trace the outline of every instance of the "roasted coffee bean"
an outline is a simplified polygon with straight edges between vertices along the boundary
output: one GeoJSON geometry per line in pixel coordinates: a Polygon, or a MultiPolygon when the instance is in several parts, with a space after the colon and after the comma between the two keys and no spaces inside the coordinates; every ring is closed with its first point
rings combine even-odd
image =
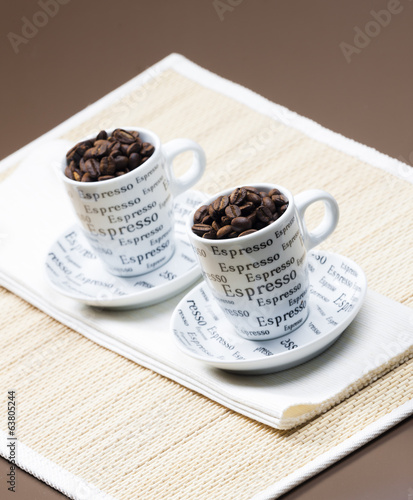
{"type": "Polygon", "coordinates": [[[281,195],[281,192],[277,189],[273,189],[269,191],[268,196],[271,197],[275,195],[281,195]]]}
{"type": "Polygon", "coordinates": [[[101,140],[106,140],[108,137],[107,132],[105,130],[101,130],[97,136],[96,139],[96,141],[101,140]]]}
{"type": "Polygon", "coordinates": [[[255,208],[255,205],[251,202],[247,202],[247,203],[241,206],[240,207],[240,208],[242,215],[247,215],[251,213],[255,208]]]}
{"type": "Polygon", "coordinates": [[[206,217],[208,214],[208,207],[207,205],[203,205],[195,212],[194,217],[194,223],[200,223],[204,217],[206,217]]]}
{"type": "Polygon", "coordinates": [[[211,225],[213,221],[212,217],[209,214],[207,215],[203,218],[201,222],[203,223],[201,224],[206,224],[211,225]]]}
{"type": "Polygon", "coordinates": [[[127,152],[130,145],[130,144],[125,143],[121,143],[120,150],[122,155],[127,156],[127,152]]]}
{"type": "Polygon", "coordinates": [[[257,219],[263,222],[269,223],[272,219],[272,215],[273,215],[270,209],[262,205],[263,206],[258,207],[256,211],[257,219]]]}
{"type": "Polygon", "coordinates": [[[84,162],[85,169],[88,174],[93,177],[98,177],[100,174],[99,166],[99,162],[94,158],[91,158],[84,162]]]}
{"type": "Polygon", "coordinates": [[[276,207],[274,203],[270,197],[266,195],[262,199],[262,205],[268,208],[272,212],[270,213],[275,213],[276,211],[276,207]]]}
{"type": "Polygon", "coordinates": [[[106,175],[107,176],[102,176],[98,177],[98,181],[102,181],[109,180],[114,178],[114,176],[106,175]]]}
{"type": "Polygon", "coordinates": [[[147,142],[143,142],[142,144],[141,151],[141,155],[145,157],[149,157],[153,154],[154,150],[154,146],[151,144],[147,142]]]}
{"type": "Polygon", "coordinates": [[[132,171],[133,170],[138,167],[141,163],[141,157],[139,153],[134,152],[129,156],[128,165],[128,169],[129,167],[132,171]]]}
{"type": "Polygon", "coordinates": [[[75,171],[73,171],[73,179],[77,181],[80,181],[81,180],[81,176],[79,172],[75,171]]]}
{"type": "Polygon", "coordinates": [[[229,198],[226,194],[225,196],[219,197],[219,203],[215,203],[218,201],[216,200],[215,199],[214,206],[215,210],[222,215],[225,211],[227,207],[229,204],[229,198]]]}
{"type": "Polygon", "coordinates": [[[248,230],[243,232],[238,235],[238,237],[246,236],[250,234],[252,234],[258,231],[255,229],[250,229],[248,230]]]}
{"type": "Polygon", "coordinates": [[[125,170],[128,166],[128,161],[129,161],[128,157],[124,156],[118,156],[114,158],[114,160],[116,167],[117,171],[121,171],[125,170]]]}
{"type": "Polygon", "coordinates": [[[260,192],[258,188],[253,187],[249,186],[245,186],[245,189],[249,192],[256,193],[254,194],[259,194],[260,192]]]}
{"type": "Polygon", "coordinates": [[[232,219],[233,218],[226,216],[228,215],[223,215],[221,218],[221,223],[223,226],[226,225],[230,224],[232,219]]]}
{"type": "Polygon", "coordinates": [[[212,231],[207,232],[202,235],[202,238],[209,239],[215,239],[217,238],[217,234],[216,234],[215,230],[210,230],[212,231]]]}
{"type": "Polygon", "coordinates": [[[288,206],[288,199],[277,189],[270,190],[269,192],[248,186],[234,189],[230,195],[219,196],[208,205],[201,206],[194,214],[193,227],[193,232],[199,236],[212,239],[227,239],[251,234],[270,225],[284,213],[288,206]],[[195,228],[200,226],[204,228],[201,232],[195,228]],[[268,193],[272,193],[271,198],[268,193]]]}
{"type": "Polygon", "coordinates": [[[255,210],[254,212],[251,212],[253,213],[247,215],[246,217],[251,220],[252,224],[253,225],[254,225],[257,217],[257,214],[255,210]]]}
{"type": "Polygon", "coordinates": [[[261,204],[262,198],[259,196],[260,195],[253,192],[249,191],[246,198],[249,202],[252,202],[255,206],[259,206],[261,204]]]}
{"type": "Polygon", "coordinates": [[[237,232],[242,232],[252,228],[252,222],[250,219],[240,216],[242,217],[237,217],[232,220],[231,223],[232,228],[237,232]]]}
{"type": "Polygon", "coordinates": [[[77,144],[70,149],[66,155],[67,160],[69,161],[73,160],[77,162],[80,161],[81,158],[90,147],[94,144],[90,141],[84,141],[77,144]]]}
{"type": "Polygon", "coordinates": [[[279,207],[287,203],[288,203],[288,199],[283,195],[281,194],[279,195],[272,195],[271,198],[274,203],[277,206],[275,207],[279,207]]]}
{"type": "Polygon", "coordinates": [[[139,153],[141,150],[141,144],[137,142],[134,142],[127,147],[126,152],[126,154],[129,158],[132,153],[139,153]]]}
{"type": "Polygon", "coordinates": [[[128,144],[132,144],[135,140],[134,136],[130,133],[122,129],[115,129],[112,134],[119,142],[128,144]]]}
{"type": "Polygon", "coordinates": [[[243,204],[245,199],[247,195],[247,192],[245,188],[241,187],[242,188],[236,188],[230,195],[230,203],[235,205],[239,205],[243,204]]]}
{"type": "Polygon", "coordinates": [[[69,178],[70,179],[74,180],[73,173],[72,169],[68,166],[66,166],[65,171],[65,176],[69,178]]]}
{"type": "Polygon", "coordinates": [[[232,229],[231,225],[226,225],[222,227],[217,231],[217,238],[220,239],[227,238],[229,234],[233,232],[233,227],[232,229]]]}
{"type": "Polygon", "coordinates": [[[199,236],[201,236],[201,237],[206,233],[210,232],[212,230],[212,226],[210,225],[204,224],[200,223],[202,224],[194,224],[192,227],[192,231],[199,236]]]}
{"type": "MultiPolygon", "coordinates": [[[[145,142],[145,154],[140,154],[143,144],[138,132],[133,131],[131,132],[121,129],[115,129],[110,136],[105,130],[100,131],[94,140],[88,140],[80,142],[71,148],[66,155],[66,162],[65,175],[72,179],[82,181],[84,174],[88,173],[93,180],[107,180],[106,176],[117,177],[135,169],[144,163],[154,152],[154,146],[145,142]],[[74,171],[78,171],[78,175],[74,176],[74,171]]],[[[86,175],[84,182],[91,182],[90,178],[86,175]]]]}
{"type": "Polygon", "coordinates": [[[233,218],[241,216],[242,213],[240,207],[236,205],[228,205],[225,209],[225,215],[232,220],[233,218]]]}
{"type": "Polygon", "coordinates": [[[220,216],[219,212],[215,210],[215,209],[212,203],[209,207],[209,216],[214,220],[218,220],[220,216]]]}
{"type": "Polygon", "coordinates": [[[96,180],[96,178],[91,176],[89,173],[84,173],[82,177],[81,178],[81,182],[92,182],[96,180]]]}

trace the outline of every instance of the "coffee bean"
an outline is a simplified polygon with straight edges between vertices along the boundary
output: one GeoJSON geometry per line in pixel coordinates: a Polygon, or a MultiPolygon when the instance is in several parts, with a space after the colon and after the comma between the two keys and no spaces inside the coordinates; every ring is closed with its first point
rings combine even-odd
{"type": "Polygon", "coordinates": [[[66,166],[65,171],[65,176],[72,180],[74,180],[73,173],[72,169],[68,166],[66,166]]]}
{"type": "Polygon", "coordinates": [[[101,130],[97,136],[96,139],[96,141],[100,140],[104,139],[103,140],[107,139],[108,135],[107,137],[107,132],[105,130],[101,130]]]}
{"type": "Polygon", "coordinates": [[[228,215],[223,215],[221,218],[221,223],[223,226],[227,225],[231,223],[232,218],[227,216],[228,215]]]}
{"type": "Polygon", "coordinates": [[[217,222],[218,221],[213,221],[212,223],[212,227],[214,230],[214,231],[218,232],[221,227],[217,222]]]}
{"type": "Polygon", "coordinates": [[[135,140],[134,136],[130,133],[122,129],[115,129],[112,134],[119,142],[128,144],[132,144],[135,140]]]}
{"type": "Polygon", "coordinates": [[[284,195],[280,194],[281,195],[272,195],[271,198],[274,203],[276,207],[279,207],[287,203],[288,203],[288,197],[287,199],[284,195]]]}
{"type": "Polygon", "coordinates": [[[79,162],[81,158],[89,148],[91,148],[93,145],[91,141],[84,141],[77,144],[70,149],[66,155],[67,160],[69,161],[74,160],[74,161],[79,162]]]}
{"type": "Polygon", "coordinates": [[[248,192],[247,196],[247,200],[250,202],[252,202],[255,206],[259,206],[261,204],[262,198],[257,194],[252,192],[248,192]]]}
{"type": "Polygon", "coordinates": [[[225,214],[228,218],[233,219],[233,218],[241,216],[241,212],[242,214],[240,207],[236,205],[228,205],[225,209],[225,214]]]}
{"type": "Polygon", "coordinates": [[[114,160],[116,167],[117,171],[122,171],[126,169],[128,165],[128,161],[129,161],[128,157],[124,156],[118,156],[114,158],[114,160]]]}
{"type": "Polygon", "coordinates": [[[201,224],[206,224],[211,225],[213,221],[212,217],[208,215],[203,218],[201,222],[203,223],[201,224]]]}
{"type": "Polygon", "coordinates": [[[236,205],[242,205],[247,195],[247,192],[245,188],[241,187],[242,188],[236,188],[230,195],[230,203],[236,205]]]}
{"type": "Polygon", "coordinates": [[[84,173],[82,177],[81,178],[81,182],[92,182],[96,180],[96,178],[91,176],[89,173],[84,173]]]}
{"type": "Polygon", "coordinates": [[[254,187],[248,186],[246,186],[245,189],[249,192],[254,193],[258,195],[260,193],[259,189],[254,187]]]}
{"type": "Polygon", "coordinates": [[[263,206],[258,207],[256,211],[257,219],[263,222],[269,223],[272,219],[272,213],[270,209],[262,205],[263,206]]]}
{"type": "Polygon", "coordinates": [[[252,234],[258,231],[255,229],[250,229],[248,230],[243,232],[238,235],[238,237],[246,236],[250,234],[252,234]]]}
{"type": "Polygon", "coordinates": [[[240,208],[242,215],[247,215],[251,213],[254,210],[255,206],[252,202],[247,202],[247,203],[241,206],[240,207],[240,208]]]}
{"type": "Polygon", "coordinates": [[[252,228],[252,222],[250,219],[240,216],[242,217],[238,217],[234,218],[231,222],[232,229],[239,233],[245,231],[252,228]]]}
{"type": "Polygon", "coordinates": [[[84,162],[85,169],[88,174],[93,177],[98,177],[100,174],[99,166],[99,162],[94,158],[91,158],[84,162]]]}
{"type": "Polygon", "coordinates": [[[138,167],[141,163],[141,157],[139,153],[134,152],[129,156],[128,165],[128,167],[132,170],[138,167]]]}
{"type": "Polygon", "coordinates": [[[210,232],[212,230],[212,226],[211,225],[203,224],[194,224],[192,227],[192,231],[199,236],[201,236],[201,237],[206,233],[210,232]]]}
{"type": "Polygon", "coordinates": [[[208,215],[208,207],[207,205],[203,205],[195,212],[194,217],[194,223],[200,223],[204,217],[208,215]]]}
{"type": "Polygon", "coordinates": [[[73,171],[73,179],[77,181],[80,181],[81,180],[81,176],[79,172],[75,171],[73,171]]]}
{"type": "Polygon", "coordinates": [[[233,232],[233,227],[232,229],[231,225],[226,225],[222,227],[217,231],[217,237],[218,239],[222,239],[228,237],[229,234],[233,232]]]}
{"type": "Polygon", "coordinates": [[[217,237],[216,231],[212,229],[211,231],[207,232],[202,235],[202,238],[209,239],[216,239],[217,237]]]}
{"type": "Polygon", "coordinates": [[[274,195],[281,195],[282,193],[277,189],[273,189],[269,191],[268,196],[271,197],[274,195]]]}
{"type": "Polygon", "coordinates": [[[268,208],[271,212],[271,213],[275,213],[276,211],[276,207],[274,203],[270,197],[268,196],[264,196],[262,200],[262,205],[268,208]]]}
{"type": "Polygon", "coordinates": [[[219,196],[208,205],[201,206],[194,214],[193,227],[193,232],[199,236],[212,239],[226,239],[248,235],[264,228],[276,221],[288,207],[288,199],[277,190],[264,191],[248,186],[234,189],[230,195],[219,196]],[[202,231],[195,229],[200,226],[204,227],[202,231]],[[269,192],[273,193],[270,198],[269,192]]]}
{"type": "Polygon", "coordinates": [[[209,216],[214,220],[218,220],[220,216],[219,212],[215,210],[215,209],[212,203],[209,207],[209,216]]]}
{"type": "Polygon", "coordinates": [[[151,144],[147,142],[143,142],[142,144],[141,153],[142,156],[150,157],[153,154],[154,150],[154,146],[151,144]]]}
{"type": "Polygon", "coordinates": [[[127,147],[126,154],[129,158],[132,153],[139,153],[141,150],[141,144],[137,143],[139,142],[134,142],[127,147]]]}
{"type": "Polygon", "coordinates": [[[102,176],[98,177],[98,181],[102,181],[109,180],[114,178],[114,176],[106,175],[107,176],[102,176]]]}

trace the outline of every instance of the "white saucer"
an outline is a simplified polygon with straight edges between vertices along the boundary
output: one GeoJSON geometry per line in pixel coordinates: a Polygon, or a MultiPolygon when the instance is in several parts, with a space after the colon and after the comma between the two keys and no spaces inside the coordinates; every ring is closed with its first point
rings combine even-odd
{"type": "Polygon", "coordinates": [[[340,335],[356,316],[363,302],[367,289],[367,280],[361,268],[351,260],[340,255],[324,251],[311,251],[308,255],[310,282],[309,315],[304,325],[295,331],[277,339],[262,341],[255,341],[242,338],[235,333],[234,328],[226,318],[204,282],[195,287],[180,302],[173,313],[171,325],[176,343],[183,352],[214,367],[234,372],[243,372],[247,374],[257,374],[270,373],[287,369],[300,364],[316,356],[329,347],[340,335]],[[201,327],[197,321],[201,321],[201,327]]]}
{"type": "Polygon", "coordinates": [[[202,275],[185,231],[185,219],[194,208],[199,205],[206,199],[206,195],[197,191],[187,191],[175,199],[174,209],[175,221],[176,248],[173,257],[159,269],[141,276],[124,278],[114,276],[106,270],[89,245],[79,226],[75,225],[62,233],[49,250],[45,263],[46,274],[54,288],[64,295],[89,305],[113,308],[134,308],[148,306],[165,300],[175,295],[190,285],[202,275]]]}

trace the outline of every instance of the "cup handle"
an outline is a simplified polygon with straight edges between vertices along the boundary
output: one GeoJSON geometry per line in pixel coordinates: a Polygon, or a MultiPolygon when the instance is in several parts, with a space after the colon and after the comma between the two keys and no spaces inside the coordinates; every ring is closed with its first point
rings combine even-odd
{"type": "Polygon", "coordinates": [[[179,139],[174,139],[163,145],[163,151],[166,162],[166,170],[170,184],[170,188],[173,196],[177,196],[195,184],[202,176],[205,170],[206,164],[206,158],[205,153],[199,144],[189,139],[177,138],[179,139]],[[193,151],[193,161],[191,167],[184,174],[179,177],[175,177],[173,170],[173,161],[176,156],[187,151],[193,151]]]}
{"type": "Polygon", "coordinates": [[[294,196],[294,199],[299,218],[301,222],[304,244],[308,251],[319,244],[329,236],[336,228],[339,218],[339,208],[337,202],[334,197],[325,191],[317,189],[314,189],[306,191],[294,196]],[[304,220],[306,209],[313,203],[319,201],[324,201],[325,210],[323,219],[319,226],[309,233],[304,220]]]}

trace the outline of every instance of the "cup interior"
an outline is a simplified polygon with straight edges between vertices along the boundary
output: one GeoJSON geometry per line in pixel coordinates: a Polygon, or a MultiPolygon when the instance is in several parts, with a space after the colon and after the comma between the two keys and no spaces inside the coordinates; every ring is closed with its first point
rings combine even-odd
{"type": "MultiPolygon", "coordinates": [[[[69,149],[66,151],[60,167],[60,173],[63,177],[64,182],[78,186],[81,185],[103,185],[108,186],[111,184],[116,183],[121,179],[127,181],[129,177],[136,175],[136,170],[137,170],[144,175],[146,170],[149,170],[161,153],[161,142],[159,136],[152,131],[146,128],[129,126],[124,126],[120,127],[116,127],[108,129],[103,129],[107,132],[108,136],[112,134],[113,131],[119,128],[128,131],[134,131],[138,132],[143,142],[148,142],[154,146],[154,151],[151,157],[141,165],[134,170],[130,171],[119,177],[111,179],[99,181],[87,182],[87,183],[70,179],[66,176],[64,172],[67,165],[66,158],[66,154],[69,149]]],[[[73,146],[78,143],[95,139],[99,132],[95,132],[73,142],[73,146]]]]}
{"type": "MultiPolygon", "coordinates": [[[[242,236],[242,241],[246,241],[255,238],[258,233],[263,236],[268,232],[283,224],[286,218],[290,216],[294,210],[293,195],[288,189],[283,186],[269,183],[256,183],[247,185],[262,190],[270,191],[272,189],[278,189],[283,195],[287,197],[289,204],[287,209],[276,221],[252,234],[248,235],[242,236]]],[[[192,229],[195,212],[202,206],[211,204],[214,200],[220,196],[228,195],[237,188],[246,186],[244,185],[237,185],[217,193],[206,200],[205,202],[198,206],[190,213],[186,222],[186,228],[189,235],[196,240],[204,242],[209,241],[214,243],[214,245],[227,246],[231,246],[235,241],[240,242],[239,238],[206,240],[194,233],[192,229]]]]}

